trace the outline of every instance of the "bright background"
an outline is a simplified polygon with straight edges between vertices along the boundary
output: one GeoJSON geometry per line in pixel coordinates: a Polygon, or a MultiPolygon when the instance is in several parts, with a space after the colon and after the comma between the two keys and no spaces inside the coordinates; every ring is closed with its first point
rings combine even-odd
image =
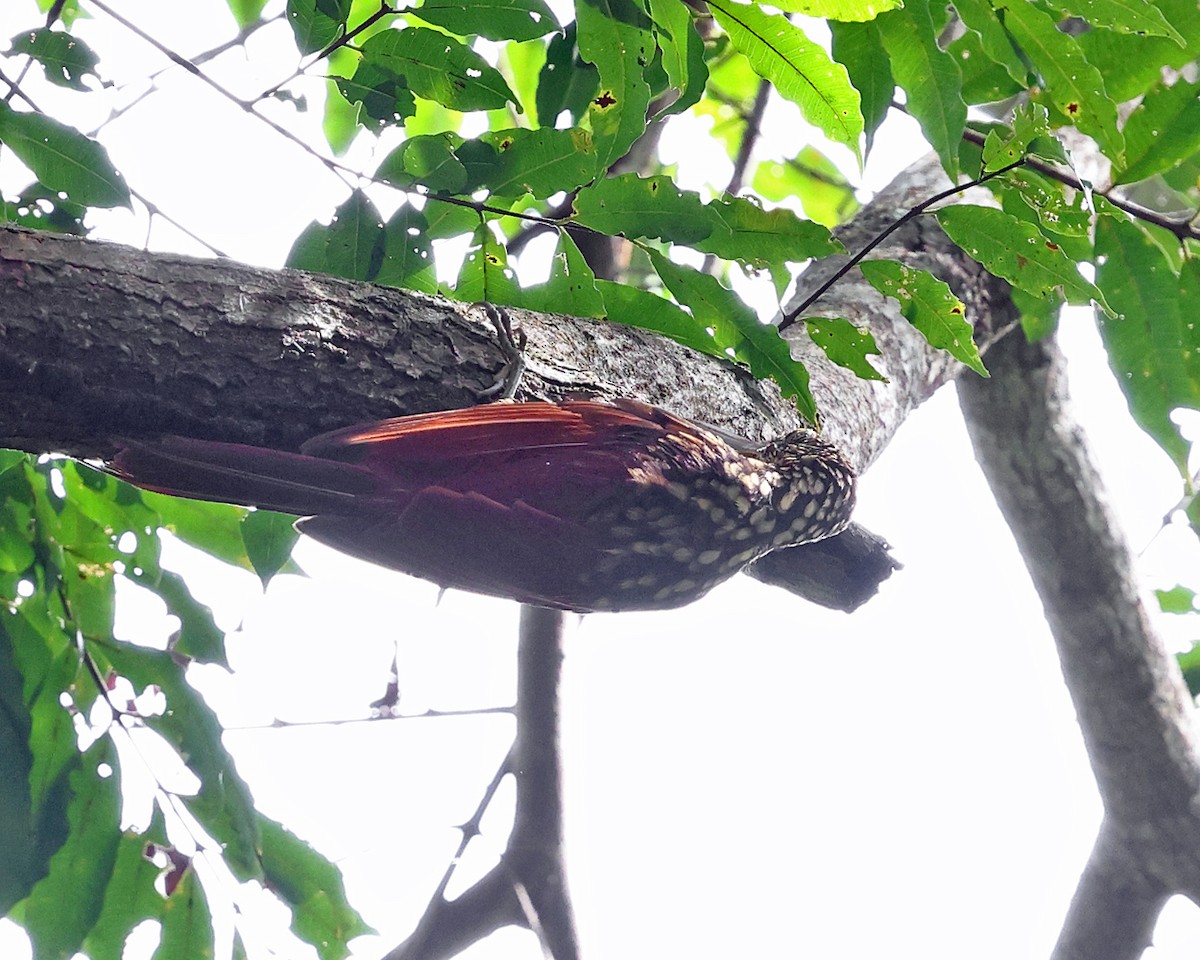
{"type": "MultiPolygon", "coordinates": [[[[874,600],[853,616],[829,612],[740,576],[682,612],[588,616],[567,639],[563,694],[568,866],[584,951],[591,957],[819,956],[828,960],[884,956],[987,960],[1048,955],[1099,823],[1101,810],[1047,628],[1017,553],[974,461],[949,387],[914,415],[862,482],[857,520],[889,538],[904,565],[874,600]]],[[[193,676],[230,729],[226,739],[259,804],[341,865],[352,901],[381,935],[358,943],[359,956],[374,957],[408,933],[458,841],[453,825],[467,819],[510,743],[511,718],[496,715],[326,724],[366,717],[397,655],[404,711],[471,709],[512,703],[517,606],[437,588],[345,558],[303,540],[295,555],[312,579],[278,576],[264,597],[256,579],[176,545],[170,555],[228,630],[232,671],[196,669],[193,676]]],[[[177,68],[157,79],[157,88],[98,134],[131,184],[196,233],[240,261],[279,267],[295,235],[313,218],[327,218],[349,189],[317,162],[177,68]]],[[[1077,310],[1062,323],[1079,415],[1088,427],[1117,511],[1152,587],[1169,587],[1196,563],[1196,543],[1184,526],[1158,531],[1180,493],[1168,459],[1133,426],[1107,369],[1089,315],[1077,310]]],[[[117,85],[107,98],[66,93],[30,78],[24,86],[43,109],[90,132],[139,94],[166,60],[101,14],[74,30],[103,55],[102,74],[117,85]]],[[[235,29],[220,0],[185,5],[111,0],[125,16],[185,55],[229,40],[235,29]]],[[[240,94],[256,93],[290,71],[296,52],[281,22],[203,68],[240,94]]],[[[141,210],[94,215],[95,237],[201,254],[197,243],[141,210]]],[[[881,134],[862,181],[865,200],[924,150],[908,120],[894,117],[881,134]]],[[[663,144],[687,184],[724,176],[698,122],[680,123],[663,144]]],[[[1182,900],[1169,906],[1149,957],[1191,959],[1200,945],[1200,913],[1182,900]]],[[[486,870],[503,846],[512,801],[511,782],[502,791],[451,892],[486,870]]],[[[321,82],[300,80],[310,112],[270,103],[264,111],[320,148],[321,82]]],[[[170,624],[130,586],[119,629],[137,642],[161,642],[170,624]]],[[[768,123],[764,155],[789,155],[814,134],[782,107],[768,123]]],[[[463,955],[476,958],[531,958],[539,954],[530,934],[510,929],[463,955]]],[[[39,23],[32,1],[0,3],[0,37],[39,23]]],[[[396,142],[361,137],[345,162],[367,169],[396,142]]],[[[30,948],[16,927],[0,922],[0,957],[22,960],[30,948]]],[[[17,189],[31,178],[6,152],[0,155],[0,185],[17,189]]],[[[1191,624],[1158,616],[1183,646],[1191,624]]]]}

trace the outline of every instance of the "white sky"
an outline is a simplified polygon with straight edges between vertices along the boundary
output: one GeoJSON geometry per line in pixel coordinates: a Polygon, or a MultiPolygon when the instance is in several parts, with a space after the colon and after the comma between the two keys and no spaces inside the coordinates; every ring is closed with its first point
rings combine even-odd
{"type": "MultiPolygon", "coordinates": [[[[563,695],[569,871],[584,949],[590,957],[819,956],[828,960],[900,955],[987,960],[1048,955],[1098,824],[1100,808],[1049,635],[1021,562],[971,455],[951,389],[919,410],[862,482],[858,520],[889,538],[904,565],[873,602],[852,616],[825,611],[740,576],[682,612],[588,616],[568,639],[563,695]]],[[[226,738],[261,805],[342,865],[352,900],[383,936],[360,944],[359,956],[372,957],[409,931],[458,838],[451,825],[466,819],[507,748],[511,720],[496,716],[261,730],[275,717],[295,721],[358,717],[381,693],[398,644],[404,708],[472,708],[512,702],[516,605],[437,589],[301,542],[296,556],[313,579],[278,577],[264,598],[252,576],[173,550],[229,630],[233,676],[211,668],[195,673],[232,732],[226,738]]],[[[129,182],[194,231],[240,260],[278,267],[298,231],[314,217],[327,218],[347,190],[314,161],[177,69],[151,95],[100,133],[129,182]]],[[[1136,550],[1147,546],[1180,492],[1168,461],[1132,424],[1105,368],[1089,317],[1079,311],[1063,322],[1076,393],[1119,512],[1136,550]]],[[[123,13],[185,54],[225,41],[234,30],[219,1],[204,6],[112,0],[123,13]]],[[[205,69],[245,94],[263,88],[295,62],[286,29],[278,25],[205,69]]],[[[101,63],[106,79],[133,83],[162,61],[101,15],[76,29],[97,51],[122,50],[101,63]]],[[[1196,555],[1192,535],[1179,529],[1159,535],[1146,555],[1148,586],[1169,587],[1196,555]]],[[[907,126],[892,125],[876,147],[865,181],[876,188],[921,151],[907,126]]],[[[1171,908],[1154,958],[1193,958],[1200,943],[1200,916],[1187,904],[1171,908]]],[[[28,83],[41,106],[89,131],[104,119],[86,97],[28,83]]],[[[318,144],[320,83],[300,82],[313,112],[272,104],[271,115],[318,144]]],[[[97,215],[95,236],[143,245],[147,221],[141,212],[97,215]]],[[[529,934],[508,930],[465,955],[496,960],[537,956],[529,934]]],[[[472,858],[480,872],[503,843],[511,792],[498,805],[472,858]]],[[[0,3],[0,37],[37,23],[32,3],[0,3]]],[[[151,249],[202,252],[157,218],[148,233],[151,249]]],[[[10,925],[0,923],[0,956],[20,958],[29,950],[10,925]]],[[[0,156],[0,184],[18,188],[28,179],[7,154],[0,156]]],[[[795,149],[803,130],[786,116],[773,128],[793,131],[777,150],[795,149]]],[[[158,629],[151,616],[123,620],[141,638],[158,629]]],[[[682,158],[703,155],[701,143],[668,141],[682,158]]],[[[372,146],[362,138],[346,162],[368,164],[372,146]]]]}

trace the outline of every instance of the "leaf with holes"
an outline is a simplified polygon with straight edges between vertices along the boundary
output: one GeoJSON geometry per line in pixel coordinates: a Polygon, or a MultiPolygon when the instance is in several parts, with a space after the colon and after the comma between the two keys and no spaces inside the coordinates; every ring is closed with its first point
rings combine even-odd
{"type": "Polygon", "coordinates": [[[566,231],[560,230],[556,248],[551,258],[551,271],[546,283],[521,289],[521,306],[534,311],[546,313],[564,313],[579,317],[600,317],[605,315],[605,303],[598,289],[594,274],[574,241],[566,231]]]}
{"type": "Polygon", "coordinates": [[[96,76],[97,55],[83,42],[66,32],[43,28],[22,33],[13,38],[10,54],[27,54],[42,64],[47,79],[54,84],[76,90],[87,90],[82,78],[89,74],[96,76]]]}
{"type": "Polygon", "coordinates": [[[521,108],[515,96],[499,72],[471,48],[445,34],[430,29],[414,27],[402,30],[388,30],[372,36],[362,45],[363,63],[402,77],[413,93],[459,111],[499,109],[511,102],[519,113],[521,108]]]}
{"type": "MultiPolygon", "coordinates": [[[[655,47],[652,25],[641,3],[634,0],[581,0],[575,6],[579,55],[586,62],[595,65],[599,75],[599,89],[591,97],[587,112],[597,151],[598,165],[603,169],[624,155],[646,128],[646,117],[651,95],[649,85],[644,77],[645,65],[652,60],[655,47]]],[[[570,79],[565,77],[558,82],[567,83],[570,79]]]]}
{"type": "Polygon", "coordinates": [[[1104,296],[1098,288],[1081,276],[1074,261],[1070,260],[1059,245],[1045,237],[1036,226],[995,208],[964,204],[942,209],[936,213],[937,220],[947,234],[969,255],[995,275],[1036,296],[1048,297],[1061,292],[1069,303],[1085,305],[1094,301],[1111,313],[1104,296]]]}
{"type": "Polygon", "coordinates": [[[872,334],[855,326],[847,319],[834,317],[806,317],[803,321],[811,339],[821,348],[831,361],[853,372],[862,379],[886,381],[886,377],[874,368],[867,358],[870,355],[881,355],[872,334]]]}
{"type": "Polygon", "coordinates": [[[1117,126],[1116,106],[1106,91],[1103,77],[1098,69],[1087,60],[1077,39],[1059,30],[1053,18],[1025,0],[998,0],[997,7],[1003,7],[1005,24],[1044,78],[1046,88],[1043,95],[1067,121],[1096,140],[1106,155],[1119,161],[1123,158],[1124,140],[1117,126]]]}
{"type": "Polygon", "coordinates": [[[104,147],[70,127],[41,114],[16,112],[6,102],[0,101],[0,142],[9,147],[15,156],[34,172],[40,182],[50,189],[63,192],[75,203],[100,207],[130,206],[130,193],[123,177],[114,167],[104,147]]]}
{"type": "Polygon", "coordinates": [[[374,281],[380,284],[420,291],[432,295],[437,293],[437,283],[428,223],[425,213],[405,204],[399,208],[385,225],[386,245],[382,266],[374,281]]]}
{"type": "Polygon", "coordinates": [[[982,376],[988,375],[972,337],[974,331],[966,319],[964,305],[951,291],[946,284],[925,271],[914,269],[894,260],[870,260],[859,264],[863,275],[879,292],[898,301],[903,316],[936,348],[944,350],[982,376]]]}
{"type": "Polygon", "coordinates": [[[487,223],[481,223],[475,231],[471,245],[461,267],[453,293],[453,298],[467,302],[486,302],[503,305],[520,305],[521,292],[513,271],[508,264],[506,247],[498,241],[487,223]]]}
{"type": "Polygon", "coordinates": [[[306,843],[276,822],[260,816],[262,867],[267,886],[293,907],[293,929],[297,935],[315,946],[322,960],[338,960],[346,955],[345,944],[352,938],[374,932],[353,909],[346,898],[342,874],[335,866],[306,843]]]}
{"type": "Polygon", "coordinates": [[[996,129],[988,131],[983,149],[983,172],[992,172],[1011,165],[1020,160],[1026,155],[1032,142],[1039,137],[1049,135],[1048,112],[1044,106],[1034,103],[1027,103],[1019,106],[1015,112],[1011,128],[1002,133],[996,129]]]}

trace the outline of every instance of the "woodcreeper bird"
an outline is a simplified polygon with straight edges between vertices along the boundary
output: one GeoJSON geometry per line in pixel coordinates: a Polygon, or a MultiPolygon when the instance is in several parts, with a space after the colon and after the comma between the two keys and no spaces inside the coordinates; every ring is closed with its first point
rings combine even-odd
{"type": "Polygon", "coordinates": [[[766,552],[827,538],[845,528],[855,501],[855,473],[833,446],[808,430],[795,431],[757,448],[736,444],[712,431],[640,401],[569,400],[561,402],[492,403],[459,410],[396,418],[327,433],[305,442],[300,453],[183,438],[124,445],[110,467],[113,473],[139,486],[164,493],[275,510],[305,517],[297,525],[305,534],[355,556],[450,587],[578,612],[671,608],[688,604],[766,552]]]}

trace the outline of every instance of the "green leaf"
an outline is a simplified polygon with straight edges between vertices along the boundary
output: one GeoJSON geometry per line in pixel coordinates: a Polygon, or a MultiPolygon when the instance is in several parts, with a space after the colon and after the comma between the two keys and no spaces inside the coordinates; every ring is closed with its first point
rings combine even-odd
{"type": "Polygon", "coordinates": [[[81,767],[72,773],[70,780],[72,798],[68,808],[70,831],[65,842],[51,859],[49,873],[34,888],[25,904],[23,915],[24,926],[33,944],[33,954],[41,960],[65,960],[78,950],[100,914],[106,889],[112,875],[121,834],[118,826],[120,795],[118,777],[100,775],[96,770],[102,762],[115,767],[111,746],[104,741],[89,750],[81,767]]]}
{"type": "Polygon", "coordinates": [[[164,495],[125,486],[125,490],[140,498],[158,516],[158,524],[184,542],[205,552],[224,562],[248,571],[252,569],[241,535],[241,521],[247,512],[246,508],[164,495]]]}
{"type": "Polygon", "coordinates": [[[832,58],[846,67],[850,81],[860,94],[866,137],[866,153],[870,151],[875,133],[891,106],[896,86],[887,54],[883,46],[877,24],[871,23],[854,23],[848,24],[831,21],[829,25],[832,37],[832,58]]]}
{"type": "MultiPolygon", "coordinates": [[[[961,96],[967,104],[986,104],[995,103],[1024,93],[1027,85],[1014,81],[1006,69],[989,58],[981,46],[979,36],[971,30],[965,30],[947,45],[946,50],[958,65],[962,76],[961,96]]],[[[963,156],[965,148],[979,150],[965,140],[960,149],[960,163],[967,169],[975,169],[978,165],[969,163],[963,156]]]]}
{"type": "Polygon", "coordinates": [[[827,255],[842,249],[826,228],[783,209],[767,210],[745,198],[720,198],[704,204],[698,193],[680,190],[669,176],[642,178],[634,173],[600,180],[579,192],[573,205],[577,221],[605,233],[658,238],[760,268],[827,255]]]}
{"type": "Polygon", "coordinates": [[[1175,656],[1190,692],[1193,697],[1200,696],[1200,643],[1185,652],[1175,656]]]}
{"type": "Polygon", "coordinates": [[[541,128],[534,130],[515,128],[486,133],[478,139],[496,151],[496,168],[478,184],[490,190],[494,196],[517,197],[528,194],[538,198],[545,198],[557,192],[572,190],[592,179],[598,171],[596,148],[589,131],[576,127],[568,129],[541,128]]]}
{"type": "MultiPolygon", "coordinates": [[[[78,0],[65,0],[65,2],[58,5],[57,14],[59,21],[69,30],[74,23],[80,16],[80,11],[78,5],[78,0]]],[[[59,0],[35,0],[37,7],[41,12],[48,13],[56,4],[59,0]]]]}
{"type": "Polygon", "coordinates": [[[576,44],[576,23],[570,23],[562,35],[552,37],[547,47],[545,62],[539,74],[536,97],[537,115],[542,126],[553,126],[560,114],[567,112],[573,124],[577,124],[588,111],[590,101],[599,89],[599,75],[594,65],[581,59],[576,44]]]}
{"type": "Polygon", "coordinates": [[[1072,201],[1068,204],[1061,185],[1028,168],[1019,168],[1008,173],[1005,179],[1010,188],[1004,194],[1005,210],[1015,214],[1009,198],[1016,198],[1035,214],[1042,228],[1056,239],[1070,242],[1068,238],[1081,238],[1082,246],[1078,251],[1070,249],[1070,256],[1077,261],[1091,259],[1092,253],[1089,237],[1092,213],[1085,205],[1085,197],[1082,191],[1075,191],[1072,201]]]}
{"type": "Polygon", "coordinates": [[[366,281],[375,279],[382,266],[387,244],[387,236],[378,211],[362,191],[356,190],[336,211],[330,224],[326,226],[313,222],[295,241],[286,261],[287,267],[366,281]]]}
{"type": "Polygon", "coordinates": [[[1060,297],[1042,298],[1034,296],[1014,287],[1011,291],[1013,303],[1019,312],[1022,329],[1029,342],[1036,342],[1053,333],[1057,328],[1059,318],[1064,301],[1060,297]]]}
{"type": "Polygon", "coordinates": [[[152,960],[180,960],[184,958],[204,960],[214,955],[214,933],[211,914],[205,894],[194,870],[186,869],[177,887],[165,901],[162,914],[161,940],[152,960]]]}
{"type": "Polygon", "coordinates": [[[403,188],[419,184],[431,191],[449,194],[462,193],[467,184],[468,175],[465,167],[454,151],[465,141],[456,134],[447,132],[411,137],[387,155],[378,168],[375,176],[403,188]]]}
{"type": "Polygon", "coordinates": [[[473,0],[469,3],[455,2],[448,0],[426,0],[420,7],[408,11],[411,15],[462,36],[478,35],[494,41],[509,40],[524,41],[544,36],[561,28],[551,9],[541,0],[473,0]]]}
{"type": "Polygon", "coordinates": [[[487,302],[500,305],[520,305],[522,292],[508,263],[506,247],[498,241],[487,223],[482,223],[476,230],[453,292],[456,299],[466,302],[487,302]]]}
{"type": "Polygon", "coordinates": [[[879,292],[898,301],[902,314],[933,347],[944,350],[982,376],[988,376],[973,339],[973,329],[966,319],[964,305],[951,291],[946,284],[925,271],[914,269],[894,260],[869,260],[859,264],[863,275],[879,292]]]}
{"type": "Polygon", "coordinates": [[[139,691],[156,684],[165,698],[168,710],[160,716],[149,719],[147,723],[171,745],[201,782],[199,793],[189,799],[188,806],[210,835],[220,838],[224,859],[239,880],[260,876],[258,849],[260,841],[258,818],[250,793],[222,742],[223,730],[212,710],[185,678],[183,669],[174,655],[167,652],[118,643],[105,646],[93,645],[92,650],[102,669],[109,668],[127,679],[139,691]]]}
{"type": "Polygon", "coordinates": [[[371,37],[362,44],[363,63],[402,77],[413,93],[459,111],[488,110],[500,108],[511,101],[519,113],[521,108],[501,74],[470,48],[449,36],[426,28],[411,27],[403,30],[387,30],[371,37]]]}
{"type": "Polygon", "coordinates": [[[1112,216],[1101,216],[1096,227],[1097,281],[1116,310],[1116,316],[1100,317],[1100,328],[1111,366],[1123,390],[1135,421],[1166,451],[1186,478],[1189,447],[1170,415],[1178,407],[1200,409],[1200,339],[1189,314],[1186,318],[1181,304],[1192,303],[1200,291],[1200,271],[1188,260],[1184,274],[1177,276],[1156,244],[1138,226],[1112,216]]]}
{"type": "Polygon", "coordinates": [[[1154,589],[1154,592],[1162,612],[1176,614],[1188,614],[1197,612],[1196,597],[1196,592],[1181,585],[1177,585],[1169,590],[1154,589]]]}
{"type": "Polygon", "coordinates": [[[1118,128],[1116,106],[1106,93],[1104,80],[1099,70],[1087,61],[1077,39],[1059,31],[1052,17],[1024,0],[996,0],[996,6],[1003,9],[1005,24],[1044,78],[1046,87],[1044,95],[1064,118],[1095,139],[1108,156],[1120,161],[1123,157],[1124,141],[1118,128]]]}
{"type": "Polygon", "coordinates": [[[797,13],[812,17],[826,18],[832,21],[870,21],[881,13],[902,7],[905,0],[781,0],[770,5],[786,12],[797,13]]]}
{"type": "Polygon", "coordinates": [[[315,946],[322,960],[340,960],[347,954],[346,945],[351,938],[374,932],[349,905],[345,895],[343,879],[337,868],[300,839],[277,823],[265,817],[260,817],[263,872],[268,888],[279,894],[293,909],[292,929],[302,938],[315,946]]]}
{"type": "Polygon", "coordinates": [[[364,126],[377,130],[387,126],[401,124],[416,113],[417,108],[415,98],[404,77],[391,70],[365,60],[359,63],[352,78],[333,77],[333,82],[346,102],[359,107],[357,120],[364,126]],[[375,122],[368,125],[364,117],[375,122]]]}
{"type": "Polygon", "coordinates": [[[659,333],[675,341],[707,355],[729,359],[717,346],[713,338],[695,318],[663,296],[615,282],[597,279],[596,287],[603,298],[605,314],[610,321],[659,333]]]}
{"type": "Polygon", "coordinates": [[[131,571],[128,575],[135,582],[153,591],[165,602],[170,612],[179,617],[181,624],[172,646],[173,653],[202,663],[227,664],[224,642],[224,634],[215,623],[211,608],[195,599],[183,577],[171,571],[159,571],[157,576],[131,571]]]}
{"type": "Polygon", "coordinates": [[[17,157],[34,172],[40,182],[52,190],[64,192],[76,203],[101,207],[130,206],[130,194],[124,179],[112,164],[106,150],[99,144],[75,130],[41,114],[16,112],[6,103],[0,100],[0,141],[9,147],[17,157]]]}
{"type": "Polygon", "coordinates": [[[703,203],[698,193],[679,190],[669,176],[643,178],[635,173],[601,179],[579,192],[573,203],[574,216],[578,222],[609,235],[621,234],[627,237],[654,237],[677,243],[693,245],[709,236],[714,228],[714,219],[703,203]]]}
{"type": "MultiPolygon", "coordinates": [[[[537,90],[540,72],[546,61],[547,45],[541,39],[506,44],[501,51],[500,63],[502,71],[509,80],[518,99],[525,106],[527,126],[531,128],[549,127],[554,129],[554,122],[543,124],[538,120],[536,109],[537,90]],[[529,105],[534,105],[535,109],[531,111],[529,105]]],[[[501,124],[508,127],[512,121],[506,114],[501,124]]]]}
{"type": "Polygon", "coordinates": [[[801,30],[781,15],[763,13],[759,8],[723,0],[716,0],[708,4],[714,18],[729,36],[735,48],[746,56],[756,73],[773,84],[779,94],[798,105],[804,118],[822,131],[831,140],[849,147],[861,164],[862,158],[859,140],[865,129],[859,93],[852,85],[845,67],[831,60],[820,45],[809,40],[801,30]]]}
{"type": "Polygon", "coordinates": [[[605,303],[596,285],[596,278],[574,241],[565,230],[559,230],[557,246],[551,259],[551,274],[544,284],[522,288],[520,297],[522,306],[533,311],[549,313],[564,313],[578,317],[599,317],[605,315],[605,303]]]}
{"type": "Polygon", "coordinates": [[[944,168],[953,181],[958,175],[958,148],[966,123],[966,106],[961,97],[962,77],[957,64],[937,43],[939,30],[934,22],[929,0],[906,0],[906,8],[885,14],[876,21],[882,43],[891,58],[891,71],[896,81],[906,92],[908,109],[919,123],[926,138],[941,160],[944,168]]]}
{"type": "Polygon", "coordinates": [[[652,263],[667,288],[679,302],[689,308],[696,324],[708,329],[715,348],[704,352],[745,364],[757,379],[774,379],[785,395],[794,400],[800,413],[812,424],[818,423],[817,409],[808,386],[808,373],[803,364],[792,357],[789,344],[782,338],[775,326],[762,323],[743,301],[711,275],[674,263],[657,251],[649,251],[652,263]]]}
{"type": "Polygon", "coordinates": [[[482,222],[481,214],[472,208],[447,202],[438,202],[432,196],[424,211],[428,225],[427,236],[430,240],[454,238],[470,233],[482,222]]]}
{"type": "Polygon", "coordinates": [[[1126,147],[1126,167],[1115,176],[1116,183],[1132,183],[1169,171],[1200,151],[1200,83],[1191,83],[1179,77],[1173,86],[1160,86],[1148,93],[1129,117],[1124,128],[1126,147]]]}
{"type": "Polygon", "coordinates": [[[120,836],[112,871],[99,916],[83,942],[83,951],[92,960],[121,960],[127,939],[132,929],[143,920],[161,918],[166,901],[154,886],[160,869],[145,857],[145,847],[148,840],[166,844],[165,832],[161,825],[161,815],[156,813],[151,830],[145,835],[127,833],[120,836]]]}
{"type": "Polygon", "coordinates": [[[664,112],[670,114],[682,113],[698,102],[703,95],[708,72],[704,54],[704,43],[698,33],[689,7],[678,0],[649,0],[649,10],[655,26],[655,34],[662,59],[662,64],[671,87],[678,91],[679,95],[664,112]]]}
{"type": "Polygon", "coordinates": [[[12,39],[11,54],[27,54],[42,64],[47,80],[57,85],[80,91],[88,89],[82,78],[90,73],[95,77],[98,58],[86,43],[65,32],[43,28],[21,33],[12,39]]]}
{"type": "Polygon", "coordinates": [[[83,222],[87,207],[64,197],[35,181],[22,191],[15,202],[0,201],[0,220],[35,229],[84,236],[87,232],[83,222]]]}
{"type": "Polygon", "coordinates": [[[840,242],[822,225],[799,217],[785,208],[765,209],[752,199],[736,197],[720,197],[709,202],[705,208],[718,221],[710,235],[696,245],[697,249],[759,269],[770,268],[777,270],[786,262],[795,263],[844,251],[840,242]]]}
{"type": "Polygon", "coordinates": [[[1028,65],[1014,45],[1013,39],[988,0],[954,0],[954,6],[964,24],[978,40],[979,50],[996,65],[1002,67],[1012,81],[1022,88],[1029,85],[1029,72],[1028,65]]]}
{"type": "Polygon", "coordinates": [[[1107,302],[1099,289],[1079,274],[1076,264],[1067,257],[1058,244],[1046,238],[1035,226],[994,208],[965,204],[959,204],[937,211],[936,216],[943,229],[964,251],[995,275],[1036,296],[1047,297],[1061,292],[1071,304],[1085,304],[1094,300],[1108,310],[1107,302]]]}
{"type": "Polygon", "coordinates": [[[360,121],[361,105],[352,104],[342,95],[335,78],[326,80],[326,93],[322,127],[322,132],[335,155],[341,156],[348,150],[358,132],[360,121]]]}
{"type": "Polygon", "coordinates": [[[436,295],[437,283],[433,251],[428,230],[428,222],[424,213],[407,204],[399,208],[386,225],[386,251],[382,266],[374,281],[384,285],[409,289],[436,295]]]}
{"type": "Polygon", "coordinates": [[[0,913],[6,913],[46,875],[51,856],[68,839],[67,784],[71,770],[79,765],[79,756],[68,715],[58,702],[58,696],[74,677],[63,673],[63,656],[53,657],[45,641],[25,616],[0,611],[0,814],[6,827],[0,834],[0,913]]]}
{"type": "Polygon", "coordinates": [[[351,0],[288,0],[286,10],[287,19],[292,28],[296,43],[301,53],[310,54],[320,51],[340,36],[345,29],[351,6],[351,0]]]}
{"type": "Polygon", "coordinates": [[[1182,47],[1172,39],[1121,34],[1111,30],[1090,30],[1077,39],[1089,62],[1101,72],[1109,96],[1116,102],[1123,102],[1143,93],[1160,81],[1164,67],[1178,69],[1195,60],[1200,46],[1200,10],[1194,0],[1158,0],[1153,4],[1185,39],[1186,46],[1182,47]]]}
{"type": "Polygon", "coordinates": [[[768,160],[759,164],[752,180],[752,189],[768,201],[778,202],[791,198],[798,198],[808,219],[831,229],[847,221],[860,207],[853,187],[843,176],[837,166],[814,147],[810,145],[803,148],[794,159],[783,163],[768,160]]]}
{"type": "Polygon", "coordinates": [[[588,116],[596,147],[598,168],[606,168],[625,154],[645,130],[651,90],[644,76],[645,66],[651,61],[655,45],[651,23],[640,3],[633,0],[576,0],[577,43],[580,57],[597,68],[600,88],[592,97],[588,109],[588,116]]]}
{"type": "Polygon", "coordinates": [[[844,318],[806,317],[803,321],[811,338],[825,353],[831,361],[853,372],[862,379],[886,381],[885,377],[874,368],[867,359],[868,355],[881,355],[871,331],[860,329],[844,318]]]}
{"type": "Polygon", "coordinates": [[[261,17],[262,11],[266,4],[267,0],[227,0],[227,5],[234,17],[239,28],[243,29],[250,25],[258,22],[261,17]]]}
{"type": "Polygon", "coordinates": [[[1155,4],[1146,0],[1051,0],[1052,7],[1066,15],[1083,19],[1093,26],[1112,30],[1118,33],[1145,36],[1168,37],[1181,47],[1186,45],[1185,39],[1171,24],[1155,4]]]}
{"type": "Polygon", "coordinates": [[[386,243],[386,236],[381,216],[375,206],[361,190],[356,190],[335,212],[326,236],[326,251],[325,272],[350,279],[368,281],[374,279],[382,264],[386,243]]]}
{"type": "Polygon", "coordinates": [[[1012,164],[1025,156],[1031,143],[1040,136],[1049,136],[1048,112],[1044,106],[1034,103],[1027,103],[1019,106],[1015,112],[1011,129],[1002,134],[994,128],[987,134],[983,150],[984,172],[992,172],[1012,164]]]}
{"type": "Polygon", "coordinates": [[[299,536],[294,526],[294,518],[268,510],[256,510],[246,515],[242,525],[242,535],[248,556],[265,589],[273,577],[283,569],[290,559],[292,550],[299,536]]]}

